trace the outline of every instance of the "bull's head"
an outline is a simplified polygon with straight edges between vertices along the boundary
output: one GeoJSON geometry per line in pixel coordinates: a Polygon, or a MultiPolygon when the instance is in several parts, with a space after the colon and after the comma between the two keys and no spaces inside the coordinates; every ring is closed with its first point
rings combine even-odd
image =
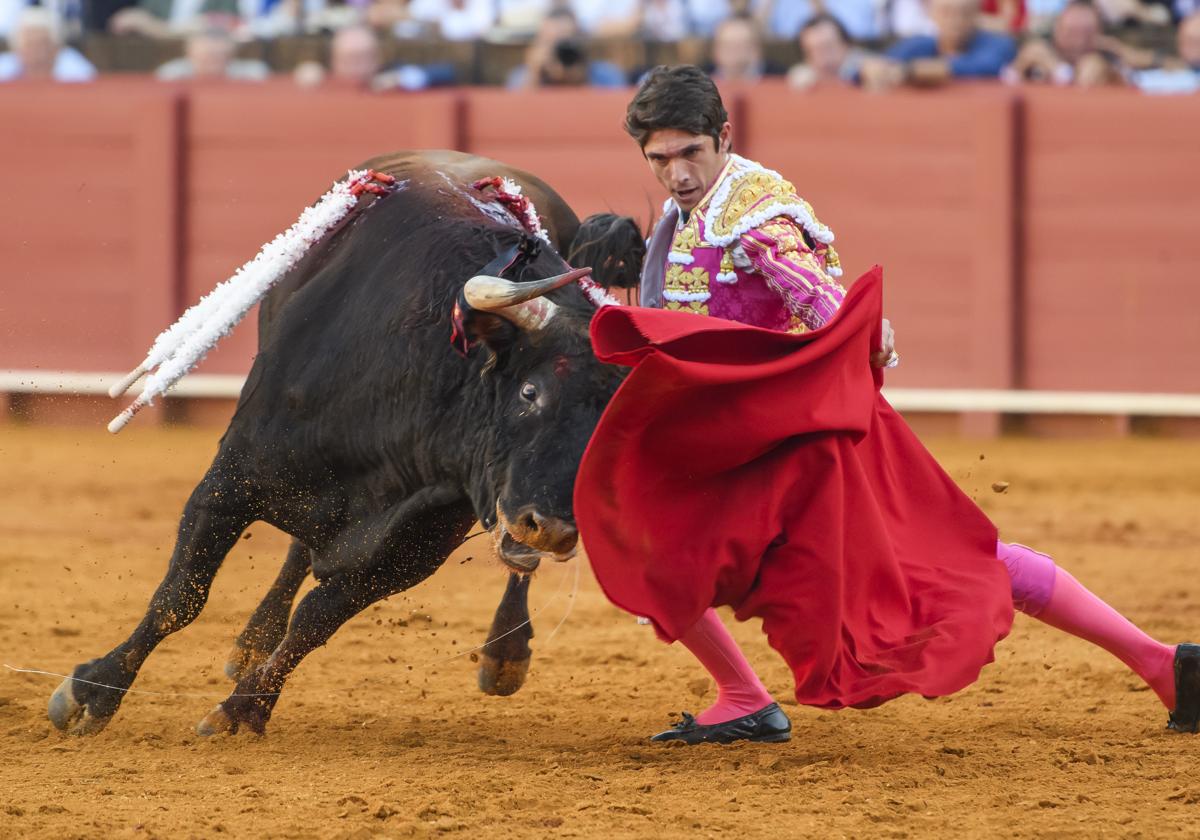
{"type": "Polygon", "coordinates": [[[491,355],[483,370],[494,391],[493,408],[496,435],[480,485],[473,490],[477,508],[495,499],[490,508],[480,509],[481,518],[492,530],[499,559],[518,572],[532,572],[545,557],[563,561],[574,555],[578,537],[571,505],[575,476],[584,450],[604,408],[619,383],[619,372],[595,359],[587,333],[591,312],[568,306],[558,306],[545,295],[586,275],[587,268],[539,280],[516,282],[488,276],[475,276],[464,286],[462,324],[468,338],[485,344],[491,355]]]}

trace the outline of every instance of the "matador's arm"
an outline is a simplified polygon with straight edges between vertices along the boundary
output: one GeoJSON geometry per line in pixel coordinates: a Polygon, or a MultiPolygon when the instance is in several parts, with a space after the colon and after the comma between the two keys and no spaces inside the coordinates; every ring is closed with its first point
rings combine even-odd
{"type": "Polygon", "coordinates": [[[743,234],[738,241],[752,270],[765,278],[768,285],[782,296],[792,316],[791,332],[802,332],[822,327],[840,306],[845,296],[845,289],[828,274],[822,260],[809,245],[800,226],[789,217],[777,217],[743,234]]]}

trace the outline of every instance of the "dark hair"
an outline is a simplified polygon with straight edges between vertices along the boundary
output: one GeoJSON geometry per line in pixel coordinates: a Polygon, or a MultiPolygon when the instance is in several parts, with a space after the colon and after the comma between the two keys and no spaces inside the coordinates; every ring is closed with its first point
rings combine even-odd
{"type": "Polygon", "coordinates": [[[706,135],[713,139],[715,147],[719,147],[721,128],[729,118],[717,87],[708,75],[695,65],[656,66],[642,82],[626,110],[625,130],[643,149],[653,131],[673,129],[696,135],[706,135]]]}
{"type": "Polygon", "coordinates": [[[851,39],[845,27],[838,18],[827,12],[822,12],[811,17],[800,29],[798,37],[802,37],[805,33],[823,24],[830,24],[836,29],[843,42],[850,43],[851,39]]]}
{"type": "Polygon", "coordinates": [[[572,266],[593,268],[593,278],[604,287],[632,288],[638,286],[646,249],[645,240],[635,221],[630,217],[607,213],[591,215],[581,223],[569,250],[568,261],[572,266]]]}

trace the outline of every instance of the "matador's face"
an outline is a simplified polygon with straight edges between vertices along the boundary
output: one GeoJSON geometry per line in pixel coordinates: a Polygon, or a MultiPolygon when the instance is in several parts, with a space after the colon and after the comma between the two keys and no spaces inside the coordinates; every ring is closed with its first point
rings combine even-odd
{"type": "Polygon", "coordinates": [[[661,129],[652,133],[643,147],[643,152],[655,176],[668,192],[682,211],[689,212],[701,201],[716,181],[728,160],[731,128],[731,124],[726,121],[717,140],[707,135],[694,135],[678,129],[661,129]]]}

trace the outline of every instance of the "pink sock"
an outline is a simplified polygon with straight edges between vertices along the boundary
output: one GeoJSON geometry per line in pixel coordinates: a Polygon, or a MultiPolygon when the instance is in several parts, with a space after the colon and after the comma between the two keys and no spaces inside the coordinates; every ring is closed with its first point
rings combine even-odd
{"type": "Polygon", "coordinates": [[[696,717],[699,724],[706,725],[720,723],[753,713],[774,702],[716,612],[710,608],[679,640],[700,662],[714,679],[718,689],[718,696],[713,705],[696,717]]]}
{"type": "Polygon", "coordinates": [[[1146,682],[1170,711],[1175,708],[1174,656],[1176,647],[1157,642],[1088,590],[1066,571],[1054,565],[1050,558],[1022,546],[999,543],[998,555],[1008,567],[1013,584],[1014,605],[1028,614],[1052,626],[1104,648],[1123,662],[1146,682]]]}

